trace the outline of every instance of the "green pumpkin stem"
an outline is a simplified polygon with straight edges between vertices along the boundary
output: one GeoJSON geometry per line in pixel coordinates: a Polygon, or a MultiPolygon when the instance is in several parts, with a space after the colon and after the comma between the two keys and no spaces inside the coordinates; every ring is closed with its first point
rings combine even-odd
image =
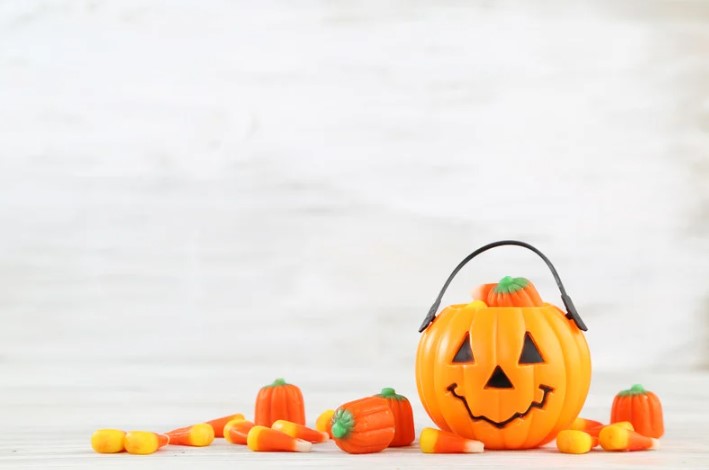
{"type": "Polygon", "coordinates": [[[346,438],[351,432],[355,424],[354,418],[351,412],[341,408],[336,410],[335,414],[333,416],[331,430],[333,436],[339,439],[346,438]]]}
{"type": "Polygon", "coordinates": [[[644,394],[646,391],[642,385],[638,384],[633,384],[630,389],[624,390],[620,392],[619,393],[620,396],[630,396],[644,394]]]}
{"type": "Polygon", "coordinates": [[[379,394],[375,396],[381,397],[386,399],[403,400],[405,399],[405,397],[401,395],[396,394],[395,389],[390,387],[386,387],[382,389],[380,394],[379,394]]]}
{"type": "Polygon", "coordinates": [[[278,386],[285,385],[287,384],[285,380],[282,378],[278,378],[274,380],[274,382],[270,385],[273,386],[278,386]]]}
{"type": "Polygon", "coordinates": [[[504,276],[498,283],[494,288],[494,292],[500,294],[510,294],[521,290],[525,288],[529,283],[527,279],[522,277],[514,278],[510,276],[504,276]]]}

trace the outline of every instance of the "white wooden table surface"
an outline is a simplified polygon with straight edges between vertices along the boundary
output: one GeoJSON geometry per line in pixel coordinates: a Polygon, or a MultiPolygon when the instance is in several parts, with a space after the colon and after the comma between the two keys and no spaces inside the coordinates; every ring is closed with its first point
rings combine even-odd
{"type": "MultiPolygon", "coordinates": [[[[175,427],[235,412],[253,413],[252,403],[260,383],[269,382],[264,369],[233,366],[226,360],[217,364],[194,364],[190,367],[170,368],[152,364],[112,367],[112,377],[98,379],[97,368],[88,368],[84,379],[71,384],[62,382],[63,371],[58,369],[41,377],[28,370],[1,368],[2,376],[14,379],[0,388],[0,468],[241,468],[245,467],[282,468],[286,466],[356,468],[372,466],[394,468],[467,467],[474,465],[480,468],[709,468],[709,408],[708,404],[709,374],[658,374],[648,373],[596,375],[582,416],[606,421],[614,392],[635,382],[643,383],[662,397],[666,415],[666,433],[657,452],[609,453],[598,451],[582,456],[560,455],[553,445],[534,451],[487,452],[482,455],[423,455],[416,448],[388,450],[380,454],[353,456],[343,453],[332,443],[314,446],[314,451],[308,454],[274,453],[254,453],[242,446],[230,445],[218,438],[212,446],[204,448],[168,447],[150,456],[93,454],[89,442],[91,432],[100,427],[165,431],[175,427]]],[[[305,396],[307,420],[312,424],[318,413],[327,408],[391,385],[411,398],[418,429],[431,425],[416,396],[412,370],[380,370],[375,367],[371,370],[325,370],[309,369],[282,371],[282,375],[301,386],[305,396]]]]}
{"type": "MultiPolygon", "coordinates": [[[[709,365],[708,279],[709,227],[709,3],[691,0],[342,2],[97,0],[0,0],[0,468],[170,468],[310,467],[649,468],[709,468],[709,375],[688,370],[709,365]],[[418,337],[415,331],[441,283],[460,258],[485,242],[508,237],[523,238],[543,248],[563,273],[584,316],[596,372],[583,416],[606,421],[613,394],[638,382],[657,392],[665,404],[667,433],[658,452],[564,456],[550,449],[462,456],[429,456],[412,449],[351,457],[326,444],[309,454],[258,454],[220,442],[203,449],[169,447],[152,456],[96,455],[89,446],[90,433],[101,427],[162,431],[234,412],[250,414],[258,387],[281,376],[301,386],[310,423],[320,411],[391,385],[412,400],[418,429],[431,424],[417,400],[412,361],[418,337]],[[630,372],[639,366],[666,372],[630,372]]],[[[537,260],[512,252],[493,256],[456,280],[446,302],[467,300],[471,286],[510,274],[532,276],[543,295],[559,296],[537,260]]]]}

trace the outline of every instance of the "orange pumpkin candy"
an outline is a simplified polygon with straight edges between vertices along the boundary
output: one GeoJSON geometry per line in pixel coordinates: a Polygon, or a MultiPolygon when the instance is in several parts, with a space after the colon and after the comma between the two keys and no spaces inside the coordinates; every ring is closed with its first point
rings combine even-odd
{"type": "Polygon", "coordinates": [[[554,439],[558,432],[569,427],[581,410],[590,386],[591,368],[589,348],[581,330],[585,328],[550,262],[533,247],[522,242],[498,242],[482,248],[470,255],[453,271],[421,328],[423,332],[417,352],[416,367],[417,388],[424,408],[439,428],[469,439],[482,441],[488,449],[524,449],[537,447],[554,439]],[[503,243],[527,247],[543,258],[555,276],[567,308],[567,315],[550,303],[539,306],[489,306],[479,300],[467,304],[453,305],[446,308],[436,317],[435,313],[446,287],[461,267],[479,253],[503,243]]]}
{"type": "Polygon", "coordinates": [[[507,307],[511,306],[526,307],[540,307],[544,304],[535,287],[528,279],[520,277],[515,278],[508,276],[504,276],[489,292],[486,301],[487,305],[491,307],[507,307]]]}
{"type": "Polygon", "coordinates": [[[635,431],[647,437],[658,438],[664,434],[663,414],[661,404],[658,397],[652,392],[645,390],[642,385],[635,384],[630,389],[619,392],[616,396],[613,402],[611,414],[611,423],[628,421],[632,424],[635,431]]]}
{"type": "Polygon", "coordinates": [[[284,420],[293,422],[299,424],[305,424],[305,416],[303,398],[300,389],[295,385],[287,383],[281,378],[275,380],[272,384],[262,387],[257,396],[255,410],[254,424],[270,427],[276,420],[284,420]]]}
{"type": "Polygon", "coordinates": [[[355,454],[379,452],[388,447],[395,435],[395,425],[394,416],[388,404],[386,399],[374,396],[360,399],[344,404],[337,408],[332,418],[331,432],[337,446],[346,452],[355,454]]]}
{"type": "Polygon", "coordinates": [[[376,396],[386,399],[389,406],[394,416],[395,424],[395,434],[393,439],[388,447],[399,447],[411,445],[415,438],[415,433],[412,408],[410,403],[406,397],[397,394],[393,388],[385,388],[376,396]]]}

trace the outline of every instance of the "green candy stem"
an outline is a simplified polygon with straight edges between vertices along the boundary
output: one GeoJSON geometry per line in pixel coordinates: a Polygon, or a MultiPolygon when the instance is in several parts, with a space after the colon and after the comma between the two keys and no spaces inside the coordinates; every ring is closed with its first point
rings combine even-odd
{"type": "Polygon", "coordinates": [[[346,438],[350,434],[355,424],[354,416],[347,409],[338,409],[333,416],[332,421],[331,431],[334,437],[341,439],[346,438]]]}
{"type": "Polygon", "coordinates": [[[498,283],[494,288],[494,292],[502,294],[510,294],[516,292],[525,288],[529,283],[527,279],[522,277],[514,278],[510,276],[504,276],[498,283]]]}
{"type": "Polygon", "coordinates": [[[642,385],[638,384],[633,384],[630,389],[624,390],[619,393],[620,396],[628,396],[644,394],[646,391],[642,385]]]}
{"type": "Polygon", "coordinates": [[[390,387],[386,387],[381,390],[381,393],[376,396],[384,398],[388,399],[403,400],[406,398],[404,396],[396,394],[395,389],[390,387]]]}
{"type": "Polygon", "coordinates": [[[278,386],[285,385],[286,383],[286,381],[282,378],[277,378],[272,384],[271,386],[278,386]]]}

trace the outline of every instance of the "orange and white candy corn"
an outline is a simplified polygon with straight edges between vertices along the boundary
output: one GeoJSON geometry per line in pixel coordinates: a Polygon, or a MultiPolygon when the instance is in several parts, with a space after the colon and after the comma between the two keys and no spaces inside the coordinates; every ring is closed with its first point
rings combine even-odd
{"type": "Polygon", "coordinates": [[[169,437],[166,435],[152,432],[142,431],[128,431],[124,437],[124,447],[127,452],[133,454],[138,454],[142,455],[151,454],[169,443],[169,437]]]}
{"type": "Polygon", "coordinates": [[[294,438],[280,431],[256,424],[249,432],[247,438],[247,447],[253,451],[278,452],[310,452],[312,445],[309,441],[294,438]]]}
{"type": "Polygon", "coordinates": [[[170,440],[169,443],[172,445],[176,445],[200,447],[210,445],[213,441],[215,437],[215,432],[212,425],[205,423],[198,424],[173,430],[166,433],[170,440]]]}
{"type": "Polygon", "coordinates": [[[237,419],[245,419],[244,415],[240,413],[225,416],[208,421],[205,422],[212,426],[214,430],[214,436],[218,438],[224,437],[224,426],[230,421],[237,419]]]}
{"type": "Polygon", "coordinates": [[[94,451],[98,453],[116,453],[124,451],[124,438],[126,433],[124,431],[115,429],[101,429],[94,432],[91,438],[91,445],[94,451]]]}
{"type": "Polygon", "coordinates": [[[626,428],[614,424],[603,428],[599,435],[599,441],[602,448],[607,451],[632,451],[656,449],[659,447],[659,441],[654,438],[647,437],[626,428]]]}
{"type": "Polygon", "coordinates": [[[332,418],[335,412],[336,411],[332,409],[328,409],[319,415],[316,421],[315,425],[315,429],[322,432],[326,432],[332,440],[332,433],[331,429],[332,425],[332,418]]]}
{"type": "Polygon", "coordinates": [[[484,451],[484,446],[483,442],[463,438],[452,433],[446,432],[431,428],[424,428],[421,433],[419,440],[421,450],[425,453],[480,453],[484,451]]]}
{"type": "Polygon", "coordinates": [[[236,419],[227,423],[224,428],[224,437],[229,443],[247,445],[247,438],[249,431],[256,425],[252,422],[241,419],[236,419]]]}
{"type": "Polygon", "coordinates": [[[559,451],[563,453],[576,454],[582,454],[587,453],[598,444],[598,439],[584,431],[570,429],[559,432],[556,438],[556,444],[559,451]]]}
{"type": "Polygon", "coordinates": [[[284,420],[277,420],[272,424],[271,428],[282,432],[292,437],[305,440],[314,443],[320,443],[329,440],[329,436],[327,432],[323,432],[309,428],[303,425],[284,420]]]}

